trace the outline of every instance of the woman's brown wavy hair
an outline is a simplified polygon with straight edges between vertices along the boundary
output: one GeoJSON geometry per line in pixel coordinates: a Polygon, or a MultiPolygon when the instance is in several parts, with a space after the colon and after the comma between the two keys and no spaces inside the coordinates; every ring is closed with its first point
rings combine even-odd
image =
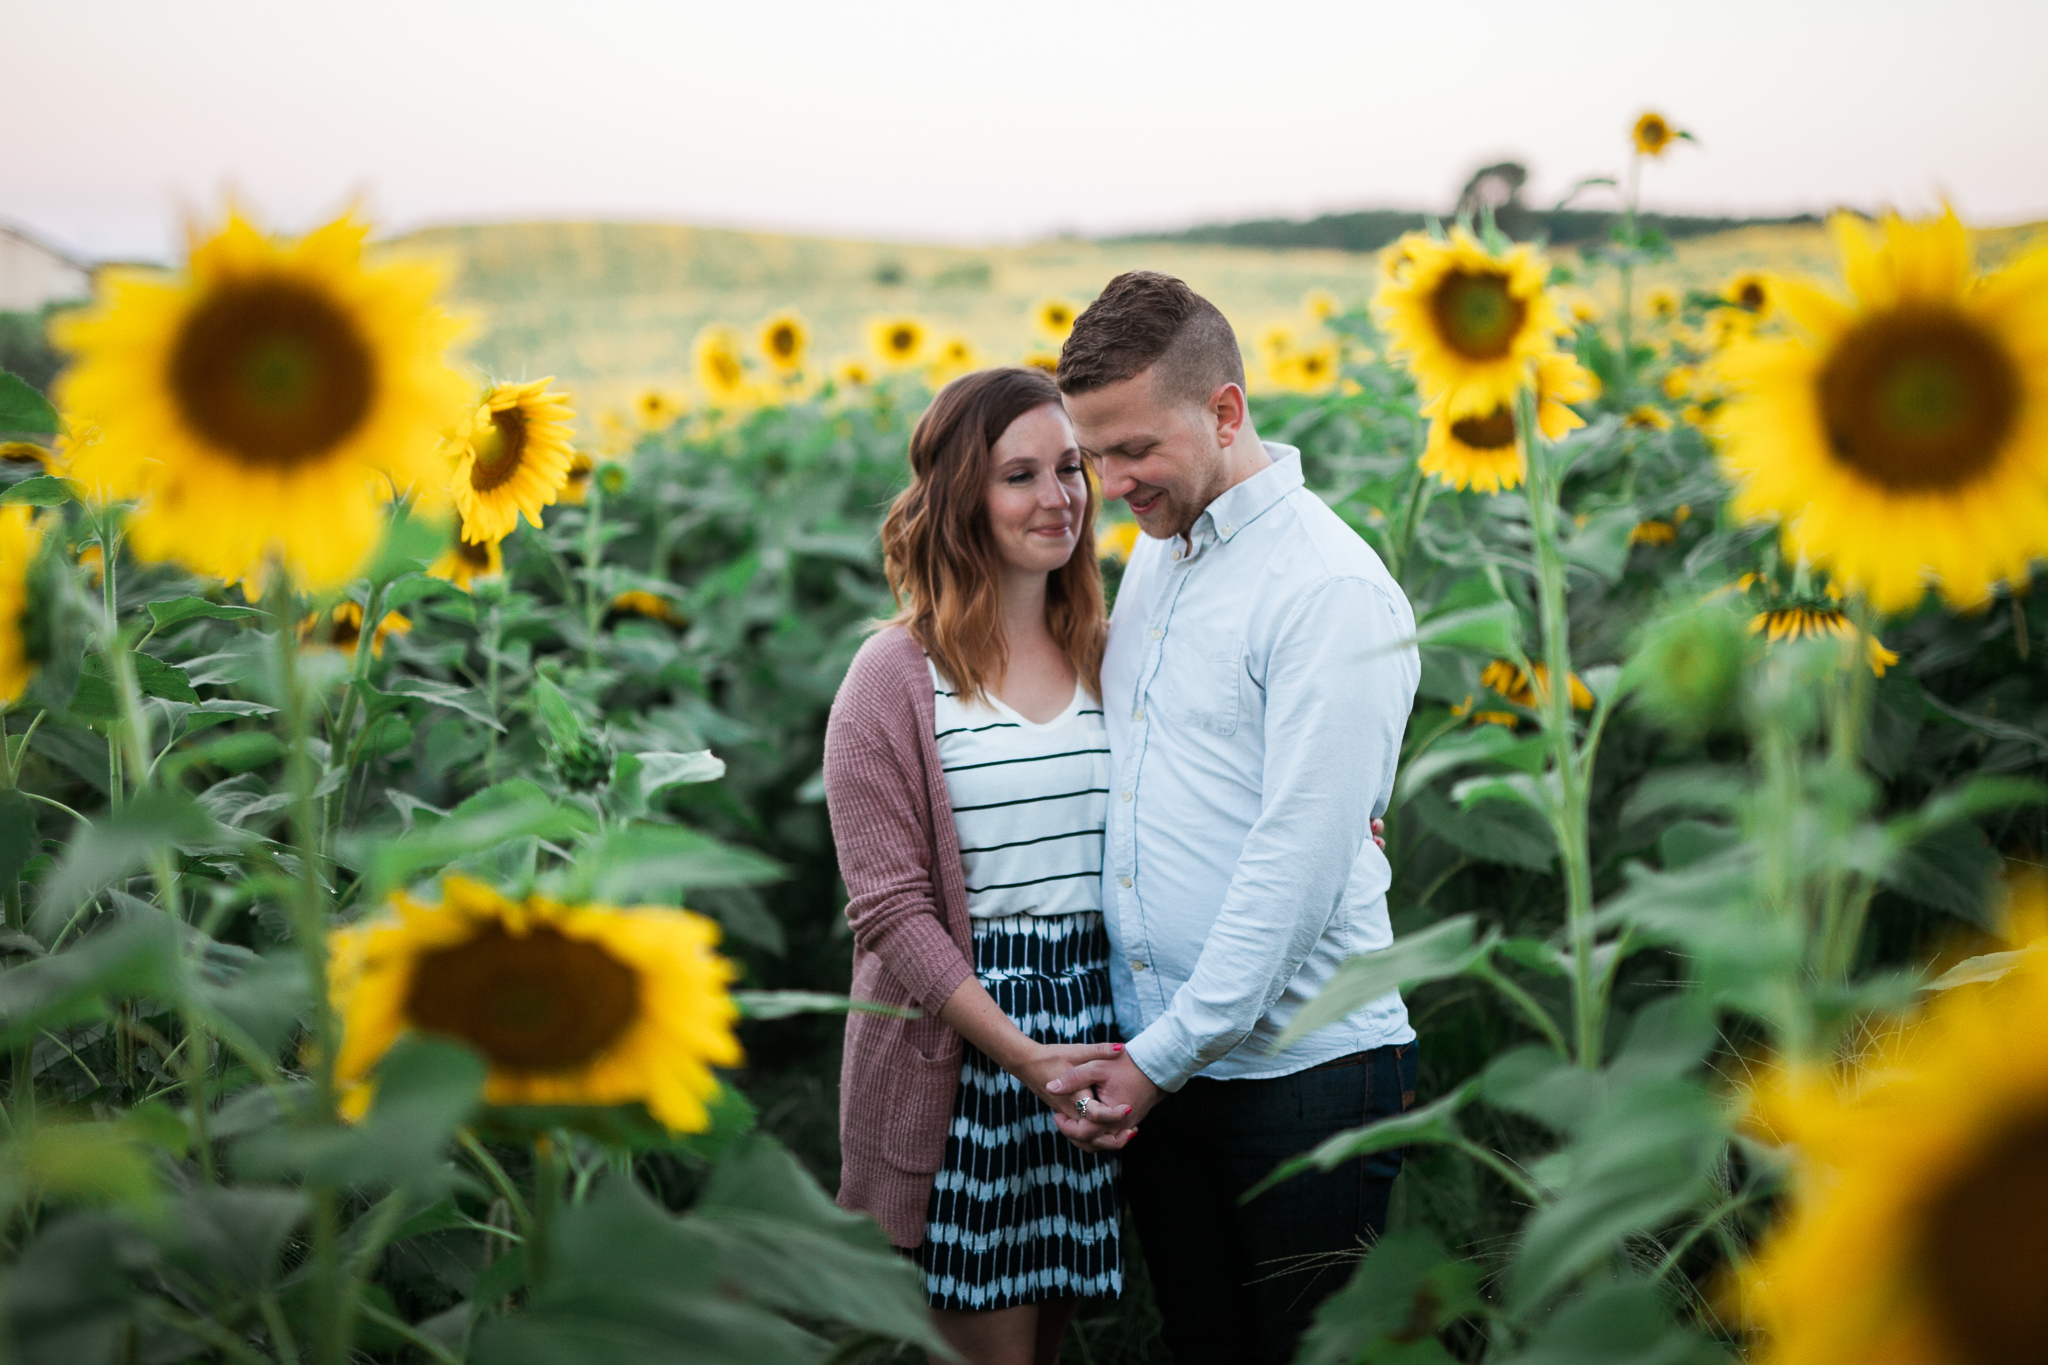
{"type": "MultiPolygon", "coordinates": [[[[997,368],[966,375],[944,386],[917,424],[910,441],[911,485],[893,501],[881,533],[887,579],[899,610],[890,623],[906,627],[965,700],[979,700],[1007,669],[1007,655],[1000,605],[1000,562],[985,508],[995,443],[1016,419],[1037,408],[1062,401],[1053,380],[1039,369],[997,368]]],[[[1092,474],[1074,555],[1047,581],[1046,624],[1080,679],[1098,695],[1106,628],[1102,582],[1094,551],[1098,499],[1092,474]]]]}

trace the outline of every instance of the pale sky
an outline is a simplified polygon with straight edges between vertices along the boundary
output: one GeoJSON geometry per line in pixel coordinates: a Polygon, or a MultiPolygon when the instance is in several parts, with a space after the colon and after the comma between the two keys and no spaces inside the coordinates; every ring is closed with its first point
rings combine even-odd
{"type": "Polygon", "coordinates": [[[1371,206],[1446,208],[1473,167],[1510,156],[1533,167],[1531,202],[1549,203],[1580,177],[1621,170],[1628,126],[1647,107],[1699,135],[1646,170],[1644,206],[1669,210],[1787,212],[1850,204],[1923,210],[1947,197],[1979,225],[2048,218],[2048,4],[2040,0],[1704,0],[1683,6],[1651,0],[1438,0],[1238,3],[1038,0],[1020,5],[870,0],[696,3],[495,0],[0,0],[6,119],[0,134],[0,213],[85,254],[167,254],[188,211],[212,218],[231,189],[275,227],[300,229],[357,199],[390,231],[431,223],[533,218],[658,220],[900,240],[995,242],[1371,206]]]}

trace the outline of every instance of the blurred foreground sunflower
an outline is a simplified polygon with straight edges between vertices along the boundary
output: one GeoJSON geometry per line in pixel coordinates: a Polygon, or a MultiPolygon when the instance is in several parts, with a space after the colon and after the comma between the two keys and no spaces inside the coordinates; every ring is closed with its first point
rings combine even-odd
{"type": "MultiPolygon", "coordinates": [[[[1779,607],[1759,613],[1749,622],[1750,634],[1764,636],[1768,642],[1774,644],[1827,636],[1844,640],[1854,639],[1859,632],[1847,613],[1836,607],[1779,607]]],[[[1899,655],[1883,645],[1873,633],[1865,638],[1866,660],[1874,675],[1882,678],[1887,668],[1899,662],[1899,655]]]]}
{"type": "Polygon", "coordinates": [[[536,529],[542,525],[540,511],[555,502],[566,482],[571,458],[569,419],[574,416],[564,393],[547,391],[552,377],[525,383],[495,385],[488,390],[470,421],[459,429],[452,445],[456,455],[453,489],[465,537],[474,541],[499,541],[517,526],[521,513],[536,529]]]}
{"type": "MultiPolygon", "coordinates": [[[[1752,1123],[1766,1138],[1787,1144],[1797,1161],[1789,1215],[1739,1274],[1742,1307],[1762,1338],[1752,1356],[1761,1365],[2001,1365],[2038,1358],[2048,1335],[2048,1031],[2048,947],[2024,946],[2004,979],[1943,992],[1920,1023],[1900,1032],[1852,1075],[1796,1066],[1756,1094],[1752,1123]]],[[[2040,920],[2048,894],[2036,883],[2014,893],[2037,903],[2008,921],[2040,920]]]]}
{"type": "Polygon", "coordinates": [[[1404,239],[1410,262],[1384,280],[1373,301],[1388,336],[1387,351],[1407,363],[1426,399],[1440,399],[1449,418],[1485,417],[1511,405],[1527,378],[1530,363],[1552,350],[1565,326],[1545,286],[1546,266],[1532,247],[1519,244],[1496,256],[1461,226],[1443,243],[1415,233],[1404,239]]]}
{"type": "Polygon", "coordinates": [[[900,316],[876,319],[869,324],[870,343],[875,355],[889,365],[899,367],[915,364],[922,358],[927,338],[927,329],[923,323],[914,318],[900,316]]]}
{"type": "Polygon", "coordinates": [[[94,304],[55,323],[52,335],[75,359],[56,388],[59,405],[79,429],[97,428],[97,439],[73,448],[74,477],[111,499],[143,502],[127,525],[135,552],[229,578],[243,577],[276,556],[290,576],[313,588],[334,587],[354,576],[381,535],[384,503],[396,492],[438,497],[445,479],[436,452],[440,434],[459,418],[468,388],[444,357],[459,328],[436,304],[437,272],[416,263],[363,264],[365,225],[343,218],[296,241],[273,241],[236,214],[219,233],[192,248],[185,271],[172,276],[134,270],[104,271],[94,304]]]}
{"type": "Polygon", "coordinates": [[[368,1102],[365,1081],[379,1060],[407,1031],[449,1037],[475,1048],[489,1065],[484,1099],[500,1106],[614,1106],[638,1102],[672,1131],[700,1131],[708,1125],[706,1102],[719,1088],[711,1068],[737,1065],[742,1056],[732,1029],[738,1012],[727,991],[734,969],[713,951],[719,934],[713,922],[686,911],[653,907],[569,906],[537,895],[517,902],[478,882],[449,875],[438,905],[396,895],[382,915],[330,933],[329,989],[344,1030],[335,1073],[358,1113],[368,1102]]]}
{"type": "Polygon", "coordinates": [[[809,329],[794,310],[784,310],[769,318],[762,326],[759,338],[761,350],[776,371],[787,374],[801,369],[809,343],[809,329]]]}
{"type": "MultiPolygon", "coordinates": [[[[1450,488],[1495,493],[1518,486],[1526,473],[1512,403],[1499,404],[1486,414],[1449,418],[1447,394],[1424,406],[1422,415],[1431,419],[1429,439],[1417,467],[1450,488]]],[[[1593,377],[1569,355],[1551,351],[1537,360],[1537,415],[1540,432],[1553,441],[1585,423],[1567,404],[1592,397],[1593,377]]]]}
{"type": "Polygon", "coordinates": [[[1127,564],[1136,546],[1141,530],[1135,522],[1107,522],[1098,529],[1096,546],[1098,558],[1127,564]]]}
{"type": "Polygon", "coordinates": [[[40,547],[42,533],[27,505],[0,506],[0,709],[18,700],[36,672],[29,617],[32,604],[28,580],[32,564],[40,547]]]}
{"type": "Polygon", "coordinates": [[[1952,212],[1919,224],[1888,216],[1875,230],[1844,214],[1831,222],[1852,301],[1793,282],[1778,282],[1777,302],[1798,335],[1739,341],[1718,362],[1729,395],[1715,417],[1723,467],[1736,486],[1734,508],[1742,517],[1782,519],[1787,552],[1826,569],[1846,588],[1863,590],[1880,612],[1895,613],[1919,602],[1931,579],[1952,606],[1980,606],[2001,580],[2024,580],[2034,559],[2048,552],[2048,250],[2039,250],[1995,275],[1975,275],[1966,231],[1952,212]]]}

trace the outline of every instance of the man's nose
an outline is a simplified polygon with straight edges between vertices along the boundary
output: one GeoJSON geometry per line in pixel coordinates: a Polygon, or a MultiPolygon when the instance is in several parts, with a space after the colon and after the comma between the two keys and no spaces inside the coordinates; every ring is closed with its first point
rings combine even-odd
{"type": "Polygon", "coordinates": [[[1119,500],[1124,498],[1135,488],[1137,481],[1119,469],[1113,467],[1106,461],[1099,466],[1101,485],[1101,493],[1105,500],[1119,500]]]}

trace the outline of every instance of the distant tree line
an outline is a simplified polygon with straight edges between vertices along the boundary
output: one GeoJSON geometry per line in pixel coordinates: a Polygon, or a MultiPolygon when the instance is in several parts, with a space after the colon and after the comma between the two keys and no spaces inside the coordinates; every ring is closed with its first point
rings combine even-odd
{"type": "MultiPolygon", "coordinates": [[[[1281,248],[1319,248],[1363,252],[1377,250],[1407,232],[1424,228],[1428,215],[1422,210],[1369,209],[1316,216],[1306,220],[1273,218],[1200,225],[1179,231],[1131,234],[1103,239],[1112,242],[1171,242],[1281,248]]],[[[1501,228],[1519,241],[1540,238],[1561,246],[1604,240],[1623,215],[1617,210],[1567,207],[1535,208],[1524,203],[1520,195],[1528,173],[1520,163],[1504,162],[1476,170],[1446,218],[1491,207],[1501,228]]],[[[1820,217],[1810,214],[1775,217],[1700,216],[1643,212],[1638,215],[1639,226],[1675,240],[1750,226],[1818,223],[1820,217]]]]}

